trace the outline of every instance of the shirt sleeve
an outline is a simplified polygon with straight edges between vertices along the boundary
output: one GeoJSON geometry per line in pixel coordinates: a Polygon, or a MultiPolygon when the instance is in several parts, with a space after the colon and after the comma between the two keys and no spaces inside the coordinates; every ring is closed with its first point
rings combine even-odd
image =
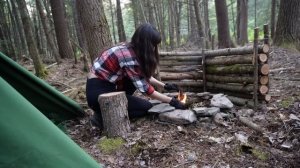
{"type": "Polygon", "coordinates": [[[142,74],[138,63],[132,56],[125,54],[122,55],[124,56],[120,58],[120,66],[121,66],[128,77],[129,78],[130,78],[134,85],[140,92],[144,94],[151,95],[155,90],[154,88],[149,82],[142,74]]]}

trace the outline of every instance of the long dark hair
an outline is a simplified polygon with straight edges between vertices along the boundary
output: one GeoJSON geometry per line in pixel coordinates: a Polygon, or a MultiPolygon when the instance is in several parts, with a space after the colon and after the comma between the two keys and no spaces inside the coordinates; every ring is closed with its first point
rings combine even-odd
{"type": "Polygon", "coordinates": [[[158,64],[159,64],[158,45],[161,41],[161,37],[160,34],[151,24],[145,23],[138,27],[132,37],[131,41],[131,45],[132,45],[141,67],[142,72],[144,73],[145,77],[149,78],[154,74],[158,64]]]}

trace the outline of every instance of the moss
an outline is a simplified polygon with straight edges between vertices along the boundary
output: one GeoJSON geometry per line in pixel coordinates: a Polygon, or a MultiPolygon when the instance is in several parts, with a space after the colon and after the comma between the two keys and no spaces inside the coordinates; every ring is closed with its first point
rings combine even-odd
{"type": "Polygon", "coordinates": [[[110,154],[115,152],[121,148],[125,143],[125,142],[122,138],[118,137],[116,138],[104,138],[99,141],[98,146],[101,151],[106,154],[110,154]]]}
{"type": "Polygon", "coordinates": [[[266,161],[269,157],[268,153],[266,153],[257,149],[253,149],[251,150],[253,155],[254,156],[259,159],[263,161],[266,161]]]}
{"type": "Polygon", "coordinates": [[[134,156],[138,155],[144,148],[145,146],[146,145],[140,142],[138,142],[132,146],[130,150],[130,154],[134,156]]]}
{"type": "Polygon", "coordinates": [[[293,100],[294,102],[293,97],[288,97],[284,99],[280,102],[279,106],[280,104],[280,107],[284,108],[288,108],[293,102],[293,100]]]}

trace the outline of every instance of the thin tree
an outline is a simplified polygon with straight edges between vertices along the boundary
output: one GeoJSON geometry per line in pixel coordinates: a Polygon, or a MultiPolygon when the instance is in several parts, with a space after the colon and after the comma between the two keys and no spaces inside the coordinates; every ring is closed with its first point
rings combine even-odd
{"type": "Polygon", "coordinates": [[[85,36],[84,33],[82,22],[80,21],[80,17],[78,15],[77,2],[75,2],[79,0],[73,0],[72,2],[73,8],[73,12],[74,20],[75,30],[77,37],[79,45],[80,50],[82,51],[83,57],[83,61],[84,65],[83,69],[86,73],[88,70],[89,66],[88,62],[88,58],[90,58],[88,51],[87,41],[85,36]]]}
{"type": "Polygon", "coordinates": [[[237,3],[237,43],[241,45],[245,45],[243,44],[248,43],[248,30],[247,32],[248,26],[248,0],[238,0],[237,3]]]}
{"type": "Polygon", "coordinates": [[[29,53],[33,61],[34,66],[36,75],[39,77],[43,77],[42,78],[46,76],[46,71],[43,65],[40,57],[38,53],[38,51],[34,38],[33,34],[32,23],[30,19],[28,10],[27,9],[25,0],[18,0],[17,2],[18,6],[22,19],[23,26],[27,43],[29,51],[29,53]]]}
{"type": "MultiPolygon", "coordinates": [[[[116,38],[115,23],[115,16],[114,12],[115,14],[115,9],[112,3],[112,0],[109,0],[110,9],[111,17],[111,22],[112,30],[113,40],[115,44],[117,43],[116,38]]],[[[133,8],[133,12],[136,12],[134,10],[133,8]]],[[[134,22],[136,22],[135,19],[134,22]]]]}
{"type": "Polygon", "coordinates": [[[116,0],[117,18],[117,26],[118,30],[119,42],[123,42],[126,41],[126,37],[123,23],[122,11],[121,9],[120,0],[116,0]]]}
{"type": "Polygon", "coordinates": [[[72,48],[70,39],[69,34],[69,32],[66,19],[65,14],[63,3],[63,1],[61,0],[50,0],[51,7],[56,35],[57,42],[59,51],[61,58],[72,58],[74,57],[74,53],[72,48]]]}
{"type": "Polygon", "coordinates": [[[57,48],[55,44],[55,40],[53,36],[50,32],[50,29],[49,24],[50,24],[46,15],[44,12],[42,5],[40,0],[36,0],[36,4],[37,10],[39,13],[41,20],[45,35],[47,39],[47,41],[51,51],[52,52],[57,63],[60,64],[61,62],[60,56],[57,48]]]}
{"type": "Polygon", "coordinates": [[[198,0],[193,0],[194,9],[195,13],[197,26],[197,30],[199,37],[205,37],[204,34],[202,23],[200,16],[200,11],[199,7],[198,0]]]}
{"type": "Polygon", "coordinates": [[[218,39],[218,47],[221,48],[229,48],[231,45],[230,35],[229,26],[228,15],[228,11],[226,3],[226,0],[215,0],[215,5],[217,21],[218,39]]]}
{"type": "Polygon", "coordinates": [[[282,45],[287,46],[294,47],[300,50],[300,1],[298,0],[281,0],[280,3],[279,12],[274,41],[275,46],[276,45],[282,45]]]}
{"type": "Polygon", "coordinates": [[[271,38],[274,38],[275,31],[276,19],[276,0],[272,0],[271,3],[271,19],[270,24],[271,38]]]}
{"type": "Polygon", "coordinates": [[[12,11],[15,11],[13,12],[12,12],[15,18],[16,23],[21,44],[21,54],[24,55],[28,55],[29,52],[28,49],[26,42],[26,41],[23,25],[21,19],[19,10],[17,10],[16,4],[15,0],[11,0],[12,11]]]}
{"type": "Polygon", "coordinates": [[[96,0],[92,0],[86,1],[82,0],[78,0],[77,3],[77,7],[79,16],[82,23],[87,41],[90,56],[92,61],[98,56],[103,49],[108,47],[112,45],[112,41],[107,21],[104,12],[102,1],[96,0]]]}

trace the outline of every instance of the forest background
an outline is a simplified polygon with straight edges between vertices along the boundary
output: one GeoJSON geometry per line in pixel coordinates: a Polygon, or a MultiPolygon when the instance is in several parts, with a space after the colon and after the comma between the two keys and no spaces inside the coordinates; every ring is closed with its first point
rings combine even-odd
{"type": "Polygon", "coordinates": [[[47,73],[43,67],[43,63],[52,62],[60,63],[60,59],[75,57],[75,64],[79,56],[84,55],[85,71],[88,65],[99,53],[103,49],[123,41],[129,41],[135,29],[141,24],[147,22],[152,24],[160,31],[162,38],[160,49],[169,51],[178,48],[186,50],[196,50],[204,47],[208,49],[234,47],[247,44],[253,39],[253,30],[256,26],[262,29],[264,24],[270,24],[271,38],[275,44],[299,49],[299,34],[300,3],[296,0],[288,0],[284,1],[274,0],[177,0],[153,0],[149,1],[135,0],[102,0],[91,0],[87,1],[71,0],[0,0],[0,11],[0,50],[15,60],[25,57],[31,58],[34,64],[36,75],[43,78],[47,73]],[[205,43],[200,43],[203,36],[205,43]]]}

